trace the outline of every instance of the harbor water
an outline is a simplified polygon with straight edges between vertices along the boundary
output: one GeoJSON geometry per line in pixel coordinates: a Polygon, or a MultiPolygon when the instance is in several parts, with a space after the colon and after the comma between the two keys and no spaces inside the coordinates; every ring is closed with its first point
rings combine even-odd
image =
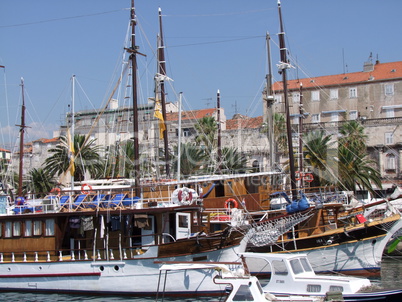
{"type": "MultiPolygon", "coordinates": [[[[155,301],[155,297],[129,297],[89,295],[84,295],[48,294],[25,293],[11,292],[2,292],[0,295],[0,302],[6,301],[9,302],[53,302],[58,301],[62,302],[73,301],[87,301],[98,302],[121,301],[125,301],[146,302],[155,301]]],[[[402,256],[392,257],[388,256],[383,258],[382,270],[381,271],[381,277],[370,278],[373,284],[385,289],[393,289],[402,288],[402,256]]],[[[200,301],[224,301],[218,297],[211,298],[205,297],[206,298],[199,297],[201,298],[164,298],[163,301],[187,301],[185,302],[200,301]]],[[[161,301],[162,300],[161,296],[157,301],[161,301]]]]}

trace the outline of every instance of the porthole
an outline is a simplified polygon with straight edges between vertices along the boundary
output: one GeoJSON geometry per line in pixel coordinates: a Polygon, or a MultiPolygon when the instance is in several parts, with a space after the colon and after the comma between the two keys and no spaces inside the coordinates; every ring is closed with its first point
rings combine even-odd
{"type": "Polygon", "coordinates": [[[104,266],[101,266],[100,265],[99,270],[103,272],[104,270],[104,266]]]}
{"type": "Polygon", "coordinates": [[[119,271],[119,266],[115,265],[117,266],[114,266],[114,270],[117,271],[119,271]]]}
{"type": "Polygon", "coordinates": [[[43,269],[40,265],[38,268],[38,270],[42,270],[43,269]]]}

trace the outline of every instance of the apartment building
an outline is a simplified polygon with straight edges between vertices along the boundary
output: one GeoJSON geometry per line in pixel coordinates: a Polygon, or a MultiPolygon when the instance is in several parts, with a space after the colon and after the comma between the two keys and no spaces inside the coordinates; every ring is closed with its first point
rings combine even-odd
{"type": "MultiPolygon", "coordinates": [[[[368,137],[367,145],[370,156],[375,160],[385,182],[395,183],[401,181],[402,177],[402,77],[402,61],[398,62],[383,63],[370,61],[365,63],[361,72],[357,72],[293,80],[288,81],[288,97],[294,133],[298,133],[299,118],[303,118],[303,132],[319,129],[323,129],[336,138],[340,126],[348,120],[359,120],[362,124],[368,137]]],[[[283,83],[278,81],[274,84],[275,98],[275,112],[284,112],[283,91],[283,83]]]]}

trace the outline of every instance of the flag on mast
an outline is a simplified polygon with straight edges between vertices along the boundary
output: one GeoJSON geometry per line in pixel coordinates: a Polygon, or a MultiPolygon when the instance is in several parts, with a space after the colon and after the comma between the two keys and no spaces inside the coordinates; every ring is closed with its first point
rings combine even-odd
{"type": "Polygon", "coordinates": [[[75,172],[74,157],[75,153],[74,146],[74,142],[71,137],[70,129],[68,129],[67,132],[68,150],[69,166],[67,171],[70,171],[70,175],[73,176],[75,172]]]}
{"type": "Polygon", "coordinates": [[[158,120],[159,118],[159,127],[160,139],[163,139],[164,137],[163,131],[164,132],[166,128],[162,112],[162,109],[160,101],[157,99],[155,102],[155,106],[154,115],[158,120]]]}

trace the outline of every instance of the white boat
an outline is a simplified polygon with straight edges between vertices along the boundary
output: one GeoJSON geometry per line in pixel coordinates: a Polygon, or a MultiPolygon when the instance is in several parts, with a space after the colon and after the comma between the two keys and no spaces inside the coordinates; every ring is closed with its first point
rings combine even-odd
{"type": "Polygon", "coordinates": [[[236,264],[234,263],[214,263],[202,263],[198,264],[194,263],[170,263],[162,265],[160,269],[161,273],[161,276],[158,288],[158,295],[156,300],[157,302],[159,296],[164,296],[166,288],[166,282],[172,283],[171,278],[177,281],[174,277],[175,274],[183,275],[183,272],[187,273],[194,270],[215,271],[213,278],[214,283],[216,284],[217,288],[223,286],[225,287],[225,293],[222,293],[225,302],[231,302],[236,301],[240,302],[247,301],[263,302],[272,301],[289,301],[312,302],[322,302],[323,298],[316,296],[309,295],[307,296],[296,296],[290,295],[281,297],[268,293],[264,291],[257,277],[246,274],[240,262],[236,264]]]}

